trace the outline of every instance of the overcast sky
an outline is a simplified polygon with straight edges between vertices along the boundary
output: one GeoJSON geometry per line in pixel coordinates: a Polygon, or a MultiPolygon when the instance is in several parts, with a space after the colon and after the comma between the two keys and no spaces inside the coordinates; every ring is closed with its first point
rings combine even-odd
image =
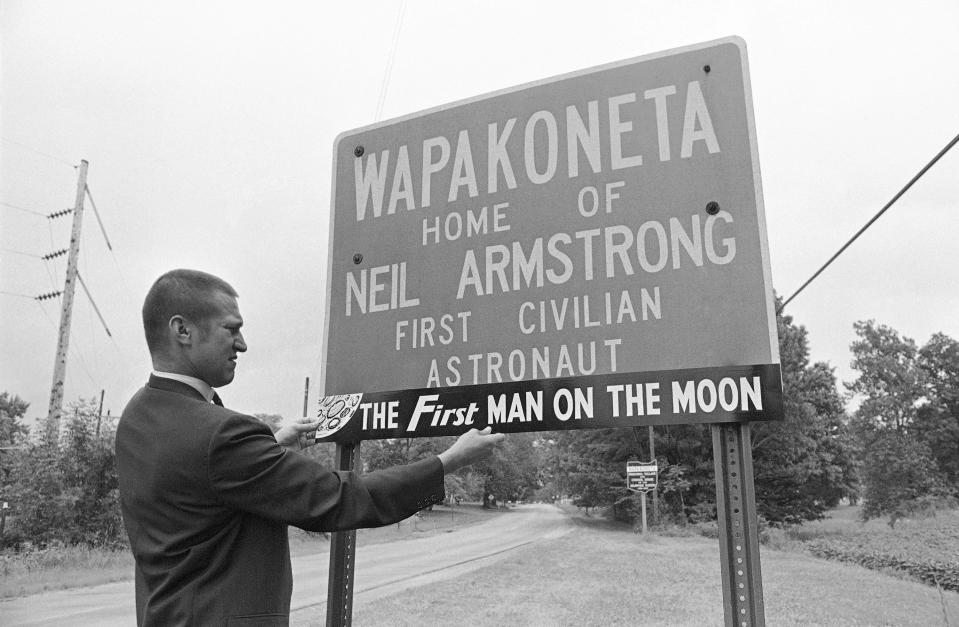
{"type": "MultiPolygon", "coordinates": [[[[39,215],[73,206],[78,161],[90,162],[88,183],[114,251],[108,251],[92,210],[84,218],[79,270],[113,335],[108,338],[84,292],[76,294],[65,400],[106,396],[104,407],[117,415],[151,368],[139,320],[142,298],[157,275],[177,266],[203,269],[228,279],[239,292],[249,352],[240,358],[236,382],[222,393],[229,406],[251,413],[300,414],[305,376],[318,377],[322,341],[333,141],[343,131],[470,97],[590,67],[731,35],[742,36],[748,48],[774,287],[788,296],[959,132],[959,2],[921,2],[447,2],[257,3],[231,2],[3,2],[0,6],[2,82],[0,91],[0,388],[30,401],[29,417],[46,414],[57,339],[59,303],[26,298],[63,288],[65,257],[46,263],[36,257],[69,246],[70,216],[51,221],[39,215]]],[[[788,308],[808,328],[813,359],[830,363],[844,382],[856,376],[849,366],[854,321],[873,318],[924,344],[935,331],[959,338],[959,224],[959,148],[950,153],[788,308]]]]}

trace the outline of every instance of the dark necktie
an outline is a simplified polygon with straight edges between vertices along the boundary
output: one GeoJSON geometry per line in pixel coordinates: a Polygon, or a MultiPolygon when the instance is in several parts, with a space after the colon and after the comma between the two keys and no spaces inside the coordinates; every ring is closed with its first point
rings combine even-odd
{"type": "Polygon", "coordinates": [[[223,405],[222,401],[216,391],[214,391],[213,394],[212,400],[215,405],[220,406],[222,407],[223,405]]]}

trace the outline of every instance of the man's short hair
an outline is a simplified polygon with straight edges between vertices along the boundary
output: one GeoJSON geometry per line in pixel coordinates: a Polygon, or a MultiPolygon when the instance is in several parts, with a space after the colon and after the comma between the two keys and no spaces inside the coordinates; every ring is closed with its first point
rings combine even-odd
{"type": "Polygon", "coordinates": [[[235,298],[239,295],[227,282],[213,275],[201,271],[186,269],[176,269],[163,274],[154,283],[146,296],[142,311],[142,315],[147,344],[151,353],[162,347],[169,320],[176,315],[181,315],[197,323],[203,323],[216,313],[218,304],[214,296],[219,292],[235,298]]]}

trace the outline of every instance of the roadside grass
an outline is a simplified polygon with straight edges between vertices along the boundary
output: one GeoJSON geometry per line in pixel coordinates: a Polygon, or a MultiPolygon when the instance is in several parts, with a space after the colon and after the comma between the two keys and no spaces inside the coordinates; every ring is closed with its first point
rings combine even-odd
{"type": "MultiPolygon", "coordinates": [[[[514,557],[458,578],[367,603],[359,597],[354,604],[354,625],[361,626],[450,625],[492,626],[507,625],[555,626],[568,625],[636,625],[651,626],[720,625],[724,624],[718,541],[700,537],[672,537],[651,533],[644,536],[598,518],[577,517],[577,528],[565,537],[536,544],[518,551],[514,557]]],[[[912,581],[895,578],[857,566],[822,560],[800,553],[761,548],[766,622],[776,625],[872,626],[877,625],[927,626],[954,624],[959,620],[959,593],[946,592],[912,581]]]]}
{"type": "MultiPolygon", "coordinates": [[[[91,586],[133,579],[134,561],[129,549],[104,549],[73,546],[15,552],[10,551],[0,552],[0,599],[30,595],[48,591],[91,586]]],[[[464,504],[452,509],[436,505],[431,511],[425,511],[400,523],[376,529],[360,529],[357,534],[357,545],[362,546],[396,541],[439,533],[448,533],[486,520],[490,517],[502,514],[506,510],[484,510],[477,504],[464,504]]],[[[305,555],[328,551],[329,541],[323,535],[290,528],[290,546],[292,556],[305,555]]]]}
{"type": "Polygon", "coordinates": [[[0,553],[0,599],[22,596],[46,591],[89,586],[132,579],[133,573],[133,556],[127,549],[116,550],[75,546],[65,546],[17,553],[7,552],[0,553]]]}

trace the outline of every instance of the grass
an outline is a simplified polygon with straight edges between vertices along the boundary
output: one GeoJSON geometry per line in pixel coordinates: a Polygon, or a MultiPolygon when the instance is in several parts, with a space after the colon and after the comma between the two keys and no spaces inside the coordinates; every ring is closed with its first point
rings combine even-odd
{"type": "MultiPolygon", "coordinates": [[[[357,598],[354,614],[355,625],[480,625],[722,625],[723,617],[717,541],[683,533],[635,535],[628,527],[602,518],[576,515],[577,528],[570,535],[522,549],[506,560],[461,577],[369,603],[357,598]]],[[[959,519],[951,514],[928,520],[900,521],[892,531],[884,521],[858,522],[856,508],[835,510],[830,518],[787,530],[770,530],[770,542],[761,549],[766,618],[770,625],[933,625],[959,624],[959,593],[943,591],[942,598],[934,587],[856,566],[814,558],[802,549],[813,542],[855,541],[871,537],[893,549],[912,541],[915,552],[927,548],[938,555],[958,556],[959,546],[952,543],[959,519]],[[948,544],[927,542],[928,530],[943,528],[948,544]]],[[[23,554],[16,558],[0,554],[0,598],[127,579],[133,575],[132,558],[128,552],[72,548],[23,554]]],[[[464,505],[452,512],[440,506],[402,524],[357,532],[360,546],[448,532],[495,517],[499,512],[464,505]]],[[[329,542],[321,536],[291,529],[291,550],[296,556],[325,551],[329,542]]]]}
{"type": "MultiPolygon", "coordinates": [[[[668,537],[656,534],[638,535],[601,519],[578,518],[578,527],[568,536],[527,547],[508,560],[449,581],[368,603],[357,598],[353,617],[356,627],[383,625],[544,625],[723,625],[723,610],[718,541],[699,537],[668,537]]],[[[761,549],[766,621],[772,625],[922,625],[945,625],[943,603],[952,625],[959,621],[959,593],[944,592],[941,603],[937,589],[917,583],[894,578],[856,566],[821,560],[805,554],[761,549]]]]}
{"type": "MultiPolygon", "coordinates": [[[[134,570],[132,554],[127,549],[113,550],[80,547],[61,547],[17,553],[8,552],[0,553],[0,599],[29,595],[48,591],[90,586],[132,579],[134,570]]],[[[362,529],[357,532],[357,544],[361,546],[397,541],[431,534],[447,532],[481,522],[500,513],[495,510],[484,510],[478,505],[464,504],[453,509],[437,506],[398,524],[376,529],[362,529]]],[[[305,532],[291,527],[290,532],[291,555],[307,555],[328,550],[329,542],[322,534],[305,532]]]]}
{"type": "Polygon", "coordinates": [[[22,596],[52,590],[90,586],[131,579],[133,574],[133,556],[128,550],[111,550],[72,546],[13,553],[0,553],[0,599],[22,596]]]}

